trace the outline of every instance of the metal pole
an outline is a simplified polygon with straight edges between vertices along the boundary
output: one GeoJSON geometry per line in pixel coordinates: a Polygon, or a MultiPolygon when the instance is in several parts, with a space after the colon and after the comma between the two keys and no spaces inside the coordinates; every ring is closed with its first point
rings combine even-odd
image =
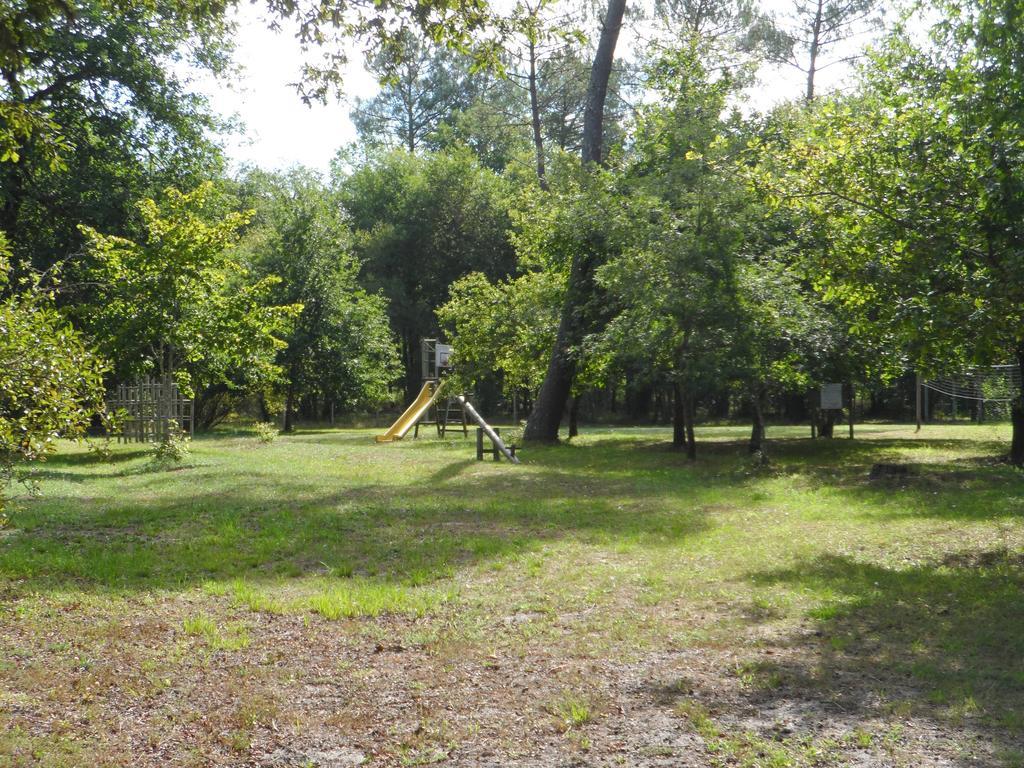
{"type": "Polygon", "coordinates": [[[915,373],[915,402],[916,424],[916,432],[920,431],[922,427],[922,388],[921,377],[919,373],[915,373]]]}
{"type": "Polygon", "coordinates": [[[483,431],[491,440],[493,445],[511,462],[518,464],[519,460],[505,445],[501,439],[490,426],[482,418],[464,396],[458,394],[457,399],[464,407],[467,413],[470,417],[483,431]]]}
{"type": "Polygon", "coordinates": [[[854,440],[854,418],[855,392],[854,385],[851,381],[848,385],[849,389],[848,404],[848,410],[849,438],[854,440]]]}

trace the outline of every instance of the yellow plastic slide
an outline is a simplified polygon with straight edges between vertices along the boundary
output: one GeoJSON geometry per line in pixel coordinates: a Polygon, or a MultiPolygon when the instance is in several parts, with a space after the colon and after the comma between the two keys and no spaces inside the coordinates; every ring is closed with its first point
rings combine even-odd
{"type": "Polygon", "coordinates": [[[444,382],[436,382],[427,381],[423,386],[418,395],[405,411],[388,430],[385,434],[376,436],[375,441],[380,442],[389,442],[402,439],[407,433],[424,415],[437,398],[444,386],[444,382]]]}

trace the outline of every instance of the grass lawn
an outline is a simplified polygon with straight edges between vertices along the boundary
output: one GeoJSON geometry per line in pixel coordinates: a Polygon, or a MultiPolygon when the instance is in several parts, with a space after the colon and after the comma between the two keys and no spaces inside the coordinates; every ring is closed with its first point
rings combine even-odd
{"type": "Polygon", "coordinates": [[[803,429],[772,429],[769,467],[754,466],[744,453],[745,428],[698,429],[700,457],[693,465],[667,448],[667,429],[588,430],[570,445],[522,452],[522,466],[474,461],[472,441],[423,440],[376,446],[369,430],[304,431],[264,445],[242,431],[196,440],[183,468],[155,470],[139,446],[118,446],[108,462],[72,445],[37,470],[42,496],[20,500],[0,544],[0,766],[319,766],[444,764],[466,766],[1024,766],[1024,475],[993,459],[1007,448],[1008,427],[913,427],[860,426],[858,440],[809,441],[803,429]],[[875,462],[910,463],[909,477],[870,480],[875,462]]]}

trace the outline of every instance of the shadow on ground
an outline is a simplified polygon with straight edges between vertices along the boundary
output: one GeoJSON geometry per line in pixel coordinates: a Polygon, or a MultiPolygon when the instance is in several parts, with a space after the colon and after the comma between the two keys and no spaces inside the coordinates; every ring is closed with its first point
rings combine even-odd
{"type": "MultiPolygon", "coordinates": [[[[246,466],[242,475],[211,464],[175,472],[140,472],[127,461],[145,452],[130,450],[117,453],[114,469],[87,454],[59,455],[47,464],[48,478],[70,480],[78,495],[55,493],[28,503],[0,548],[0,573],[31,590],[61,583],[83,588],[178,588],[210,579],[297,576],[313,573],[349,573],[378,579],[422,583],[450,576],[457,566],[530,551],[544,542],[563,537],[659,546],[677,543],[708,528],[705,504],[720,502],[724,493],[755,504],[758,485],[791,474],[804,483],[827,486],[840,495],[867,501],[876,515],[924,515],[971,519],[998,518],[1018,510],[1020,477],[1007,467],[981,467],[953,484],[941,479],[950,469],[943,464],[928,465],[897,492],[866,480],[871,464],[902,450],[946,445],[922,440],[807,441],[779,440],[772,443],[773,465],[766,470],[751,467],[743,441],[706,443],[696,464],[653,438],[604,438],[594,443],[525,451],[526,467],[489,468],[472,460],[469,440],[446,451],[427,441],[397,449],[421,457],[427,469],[410,478],[389,478],[387,484],[353,483],[349,477],[246,466]],[[932,475],[957,493],[935,496],[932,475]],[[966,492],[984,503],[957,504],[966,492]],[[119,480],[134,473],[130,488],[119,480]]],[[[324,436],[299,434],[305,445],[327,452],[365,445],[368,436],[340,433],[324,436]]],[[[224,452],[250,450],[250,444],[225,442],[224,452]]],[[[991,443],[970,446],[979,456],[995,452],[991,443]]],[[[387,451],[393,448],[368,446],[367,451],[387,451]]],[[[952,441],[962,452],[964,441],[952,441]]]]}
{"type": "Polygon", "coordinates": [[[745,702],[749,710],[769,719],[797,717],[799,727],[812,731],[823,722],[922,719],[933,724],[931,746],[957,765],[1024,765],[1024,583],[1024,554],[1005,550],[984,550],[947,556],[940,561],[895,567],[860,562],[847,556],[825,555],[786,569],[756,573],[750,577],[754,583],[833,594],[835,598],[811,613],[809,627],[780,639],[745,670],[750,679],[745,702]]]}

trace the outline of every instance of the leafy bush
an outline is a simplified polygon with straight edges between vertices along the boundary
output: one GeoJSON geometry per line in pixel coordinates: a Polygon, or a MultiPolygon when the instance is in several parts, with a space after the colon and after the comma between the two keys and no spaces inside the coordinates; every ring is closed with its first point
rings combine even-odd
{"type": "MultiPolygon", "coordinates": [[[[63,318],[54,306],[51,292],[44,289],[38,279],[31,279],[0,301],[0,524],[6,520],[4,490],[14,477],[16,465],[21,462],[42,461],[55,450],[58,438],[74,439],[83,437],[93,415],[104,410],[102,377],[105,367],[85,344],[82,338],[63,318]]],[[[9,264],[6,238],[0,232],[0,293],[9,287],[9,264]]]]}
{"type": "Polygon", "coordinates": [[[502,432],[500,436],[505,444],[509,446],[520,446],[523,442],[523,428],[519,427],[513,427],[502,432]]]}
{"type": "Polygon", "coordinates": [[[151,462],[158,467],[166,467],[181,464],[190,457],[189,439],[173,422],[169,427],[167,434],[161,441],[154,443],[150,450],[151,454],[151,462]]]}
{"type": "Polygon", "coordinates": [[[268,422],[260,422],[255,424],[255,435],[258,442],[265,444],[272,443],[277,438],[279,431],[275,424],[268,422]]]}

